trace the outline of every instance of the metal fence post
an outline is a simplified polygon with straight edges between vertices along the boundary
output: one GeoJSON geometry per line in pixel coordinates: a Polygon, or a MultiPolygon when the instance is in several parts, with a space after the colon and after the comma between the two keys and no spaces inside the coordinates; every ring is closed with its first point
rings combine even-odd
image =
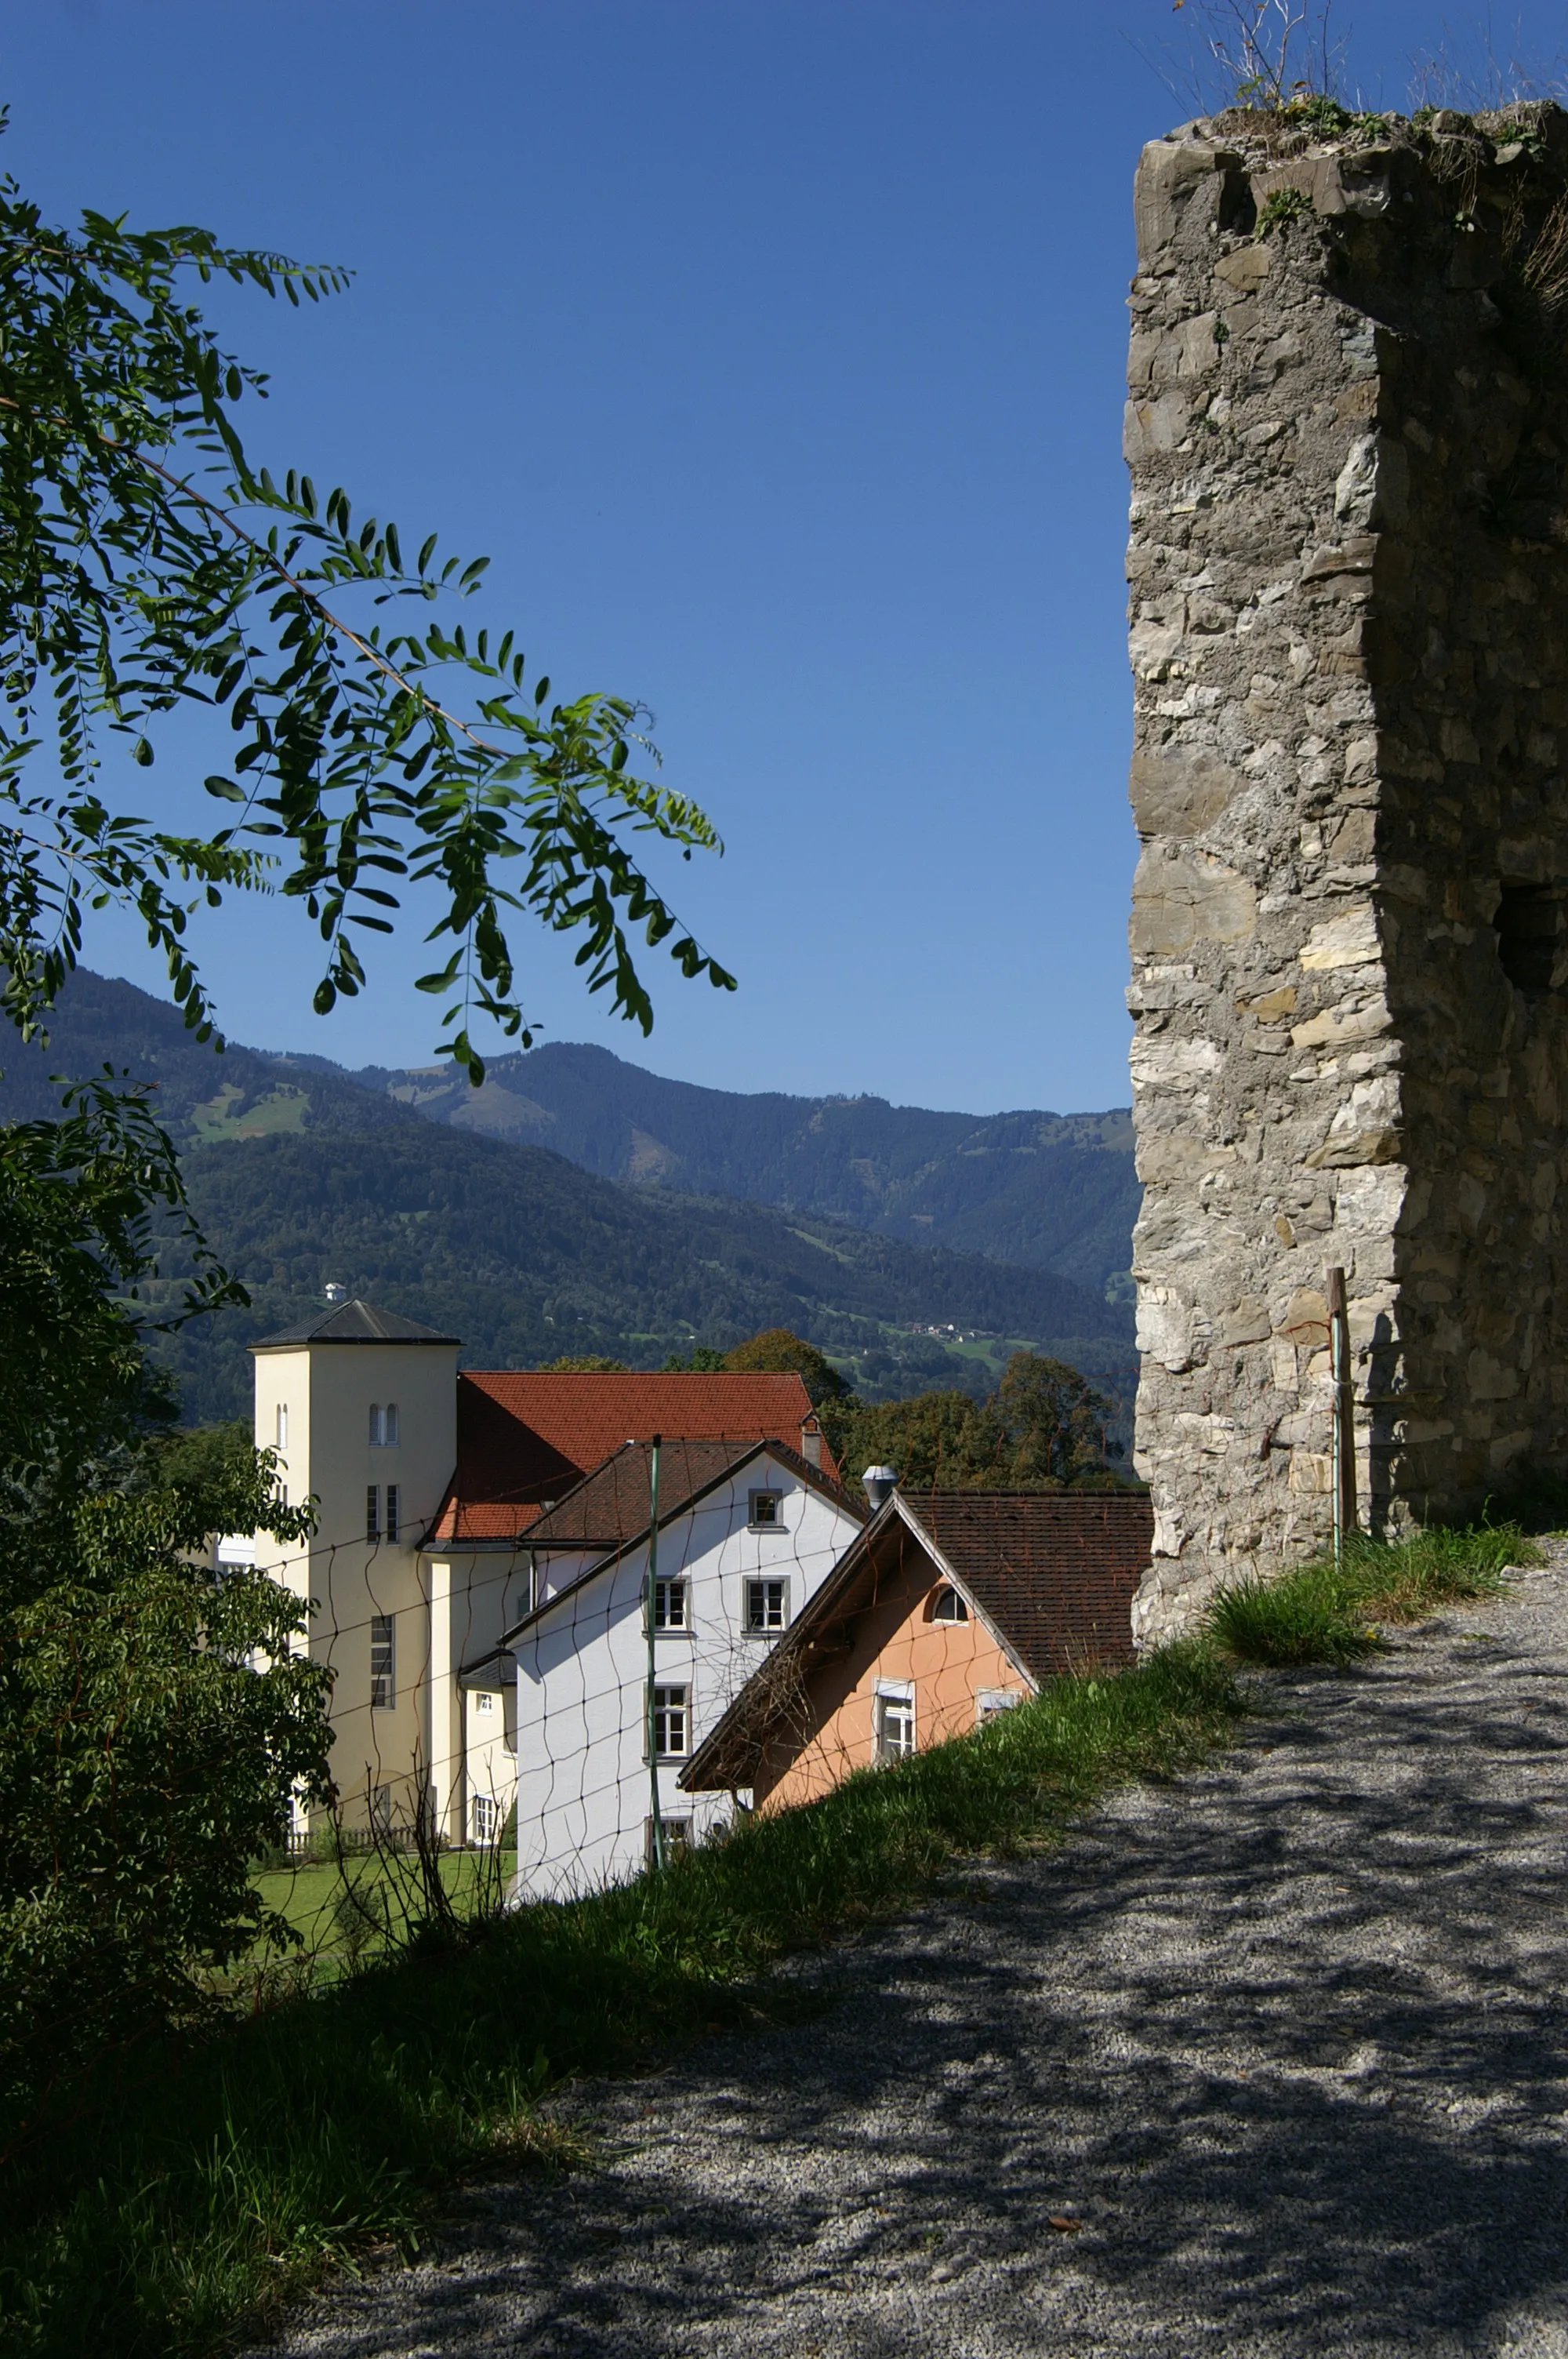
{"type": "Polygon", "coordinates": [[[661,1869],[666,1864],[660,1799],[655,1698],[656,1661],[655,1630],[661,1436],[652,1437],[650,1461],[650,1509],[646,1608],[647,1669],[646,1710],[646,1738],[650,1774],[652,1847],[654,1864],[661,1869]]]}

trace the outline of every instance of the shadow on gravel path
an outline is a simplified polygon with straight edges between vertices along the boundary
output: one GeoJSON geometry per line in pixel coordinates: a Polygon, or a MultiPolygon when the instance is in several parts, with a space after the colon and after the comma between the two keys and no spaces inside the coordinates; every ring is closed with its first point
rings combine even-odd
{"type": "Polygon", "coordinates": [[[1568,1944],[1563,1870],[1568,1807],[1568,1549],[1504,1601],[1403,1636],[1366,1671],[1271,1682],[1241,1745],[1206,1775],[1118,1797],[1054,1858],[967,1874],[951,1893],[890,1933],[796,1969],[840,1995],[806,2026],[709,2042],[654,2079],[586,2092],[574,2109],[609,2141],[611,2166],[592,2180],[475,2190],[438,2260],[334,2296],[297,2321],[285,2348],[341,2359],[459,2359],[502,2349],[574,2359],[694,2354],[748,2359],[898,2354],[1136,2359],[1427,2353],[1568,2355],[1568,1944]]]}

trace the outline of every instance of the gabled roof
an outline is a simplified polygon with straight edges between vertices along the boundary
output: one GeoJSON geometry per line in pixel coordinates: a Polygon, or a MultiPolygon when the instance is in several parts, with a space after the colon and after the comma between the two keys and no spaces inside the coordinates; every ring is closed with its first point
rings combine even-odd
{"type": "Polygon", "coordinates": [[[1130,1490],[1015,1494],[955,1493],[916,1494],[903,1504],[1040,1683],[1063,1669],[1064,1646],[1080,1659],[1125,1656],[1130,1652],[1130,1598],[1150,1561],[1153,1532],[1152,1508],[1147,1493],[1130,1490]],[[1117,1621],[1108,1620],[1107,1599],[1126,1595],[1117,1621]]]}
{"type": "Polygon", "coordinates": [[[260,1340],[248,1348],[256,1352],[320,1343],[375,1343],[457,1345],[461,1339],[440,1333],[398,1314],[382,1310],[357,1299],[325,1310],[299,1324],[260,1340]]]}
{"type": "Polygon", "coordinates": [[[896,1491],[850,1544],[833,1571],[803,1608],[683,1770],[677,1783],[690,1791],[750,1786],[784,1696],[793,1691],[786,1666],[808,1672],[814,1657],[840,1650],[855,1620],[875,1601],[880,1583],[903,1570],[914,1550],[926,1558],[934,1579],[952,1579],[1037,1688],[1077,1661],[1130,1658],[1130,1602],[1152,1552],[1152,1509],[1144,1492],[1062,1492],[1050,1493],[924,1493],[914,1501],[896,1491]]]}
{"type": "MultiPolygon", "coordinates": [[[[627,1519],[600,1555],[574,1579],[546,1599],[502,1636],[505,1647],[648,1540],[651,1525],[651,1450],[632,1444],[591,1475],[528,1533],[528,1546],[587,1547],[590,1527],[621,1514],[627,1519]]],[[[748,1444],[707,1441],[665,1442],[661,1448],[659,1520],[661,1532],[720,1484],[763,1459],[784,1468],[852,1521],[863,1524],[868,1510],[787,1444],[770,1440],[748,1444]]]]}
{"type": "MultiPolygon", "coordinates": [[[[799,1449],[807,1437],[816,1442],[820,1430],[799,1374],[583,1374],[544,1370],[462,1373],[458,1381],[458,1466],[426,1543],[431,1546],[509,1543],[520,1538],[583,1477],[632,1440],[643,1443],[660,1434],[671,1444],[684,1436],[745,1445],[773,1438],[799,1449]]],[[[823,1445],[824,1468],[830,1476],[837,1471],[823,1445]]]]}

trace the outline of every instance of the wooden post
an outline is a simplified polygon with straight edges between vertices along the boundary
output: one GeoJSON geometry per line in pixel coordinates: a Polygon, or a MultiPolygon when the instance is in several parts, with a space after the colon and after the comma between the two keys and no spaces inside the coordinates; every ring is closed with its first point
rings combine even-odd
{"type": "Polygon", "coordinates": [[[1336,1266],[1326,1272],[1326,1297],[1329,1313],[1333,1397],[1333,1530],[1336,1565],[1343,1561],[1346,1538],[1357,1530],[1353,1383],[1345,1270],[1336,1266]]]}

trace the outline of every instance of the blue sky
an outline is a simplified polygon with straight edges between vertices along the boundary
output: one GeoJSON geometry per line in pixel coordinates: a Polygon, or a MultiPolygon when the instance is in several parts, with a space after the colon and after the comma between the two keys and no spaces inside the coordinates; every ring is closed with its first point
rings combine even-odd
{"type": "MultiPolygon", "coordinates": [[[[742,982],[733,998],[654,970],[658,1023],[651,1041],[588,1004],[558,944],[526,943],[525,995],[547,1038],[597,1039],[660,1071],[730,1088],[859,1092],[966,1109],[1101,1107],[1126,1100],[1125,907],[1135,851],[1123,790],[1130,735],[1121,575],[1127,495],[1119,451],[1132,171],[1141,143],[1194,111],[1149,60],[1188,55],[1190,17],[1159,0],[465,0],[59,1],[11,4],[0,16],[8,168],[56,218],[88,205],[352,266],[351,294],[298,313],[225,292],[213,302],[230,342],[274,374],[275,397],[247,428],[256,452],[348,487],[356,506],[492,560],[484,607],[562,687],[633,693],[654,708],[666,778],[707,805],[728,841],[727,857],[666,872],[680,912],[742,982]]],[[[376,954],[371,996],[322,1024],[308,1012],[318,949],[299,911],[277,903],[232,912],[203,932],[201,953],[234,1038],[362,1061],[425,1061],[435,1038],[414,929],[376,954]]],[[[1407,104],[1413,59],[1438,49],[1486,81],[1488,47],[1549,72],[1563,38],[1557,7],[1446,15],[1391,1],[1344,14],[1352,72],[1369,103],[1407,104]]],[[[199,748],[180,742],[133,790],[140,809],[195,812],[199,748]]],[[[105,924],[87,959],[157,989],[161,977],[127,927],[105,924]]]]}

